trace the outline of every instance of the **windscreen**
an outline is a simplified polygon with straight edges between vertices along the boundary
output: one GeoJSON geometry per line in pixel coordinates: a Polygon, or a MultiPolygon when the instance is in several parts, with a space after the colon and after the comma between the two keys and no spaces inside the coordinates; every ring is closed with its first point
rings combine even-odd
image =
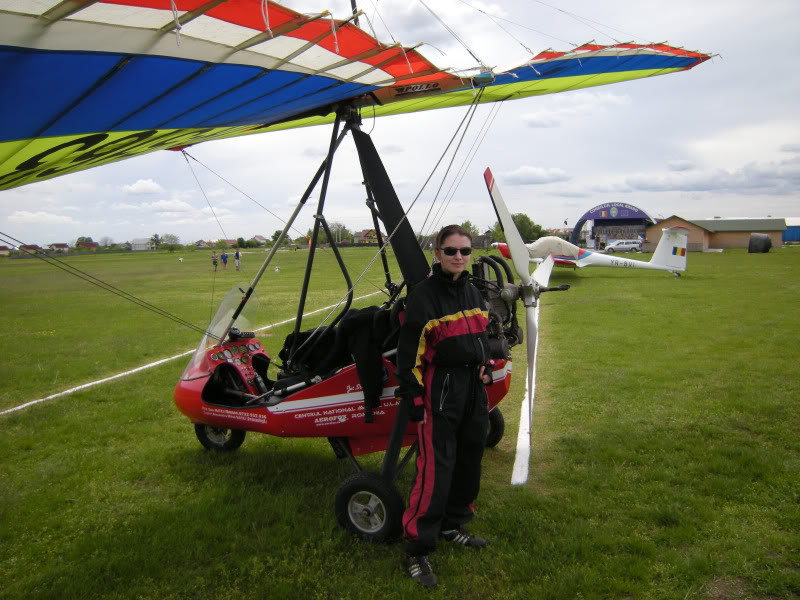
{"type": "MultiPolygon", "coordinates": [[[[206,352],[211,348],[218,345],[235,312],[245,295],[247,283],[240,286],[235,286],[226,294],[209,324],[196,352],[194,353],[181,378],[186,380],[195,378],[200,374],[196,371],[202,365],[206,352]]],[[[258,298],[251,296],[242,311],[237,318],[233,325],[241,331],[252,331],[256,326],[256,318],[259,308],[258,298]]]]}

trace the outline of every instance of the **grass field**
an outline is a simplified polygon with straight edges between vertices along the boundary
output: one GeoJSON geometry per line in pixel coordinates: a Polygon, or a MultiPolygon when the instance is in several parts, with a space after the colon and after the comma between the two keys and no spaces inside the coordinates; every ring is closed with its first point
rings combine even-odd
{"type": "MultiPolygon", "coordinates": [[[[351,470],[346,461],[337,461],[325,440],[293,440],[251,435],[237,453],[222,456],[205,452],[171,402],[172,390],[189,357],[0,417],[4,440],[0,459],[0,598],[517,598],[521,599],[582,598],[800,598],[800,373],[800,248],[787,248],[756,256],[740,251],[689,255],[689,273],[678,280],[664,273],[605,269],[556,270],[552,282],[572,284],[571,291],[543,296],[531,481],[518,489],[509,485],[525,366],[524,353],[516,347],[512,393],[501,406],[506,417],[507,435],[484,459],[483,485],[472,530],[491,539],[491,546],[480,554],[444,547],[431,558],[441,586],[426,593],[400,571],[400,545],[377,546],[354,539],[336,525],[332,508],[334,491],[351,470]]],[[[34,260],[0,260],[1,410],[190,349],[200,336],[34,260]]],[[[232,285],[249,283],[261,255],[245,254],[243,272],[212,271],[207,252],[183,254],[120,255],[69,259],[70,263],[203,327],[215,305],[232,285]]],[[[294,317],[305,252],[278,253],[279,274],[268,270],[261,288],[264,325],[294,317]]],[[[328,251],[311,277],[314,291],[306,311],[336,303],[345,290],[328,251]]],[[[355,293],[374,293],[384,280],[378,261],[355,293]]],[[[356,275],[372,256],[370,251],[350,250],[345,258],[356,275]]],[[[290,326],[281,326],[261,336],[275,355],[290,326]]],[[[380,454],[363,460],[377,469],[380,454]]],[[[410,472],[399,483],[406,491],[410,472]]]]}

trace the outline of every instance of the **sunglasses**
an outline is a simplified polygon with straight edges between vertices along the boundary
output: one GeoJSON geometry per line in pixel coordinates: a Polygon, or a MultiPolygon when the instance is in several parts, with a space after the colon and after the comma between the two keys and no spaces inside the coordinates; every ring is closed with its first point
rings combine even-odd
{"type": "Polygon", "coordinates": [[[454,256],[458,251],[463,256],[468,256],[472,253],[472,248],[470,247],[454,248],[456,247],[443,247],[441,250],[445,255],[450,256],[454,256]]]}

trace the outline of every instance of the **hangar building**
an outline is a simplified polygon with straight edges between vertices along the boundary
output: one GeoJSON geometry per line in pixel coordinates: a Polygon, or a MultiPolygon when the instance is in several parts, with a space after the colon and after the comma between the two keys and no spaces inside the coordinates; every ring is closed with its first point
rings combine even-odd
{"type": "Polygon", "coordinates": [[[735,248],[748,248],[750,233],[762,233],[770,236],[773,247],[782,247],[782,235],[786,227],[785,219],[781,218],[746,219],[723,219],[687,220],[674,215],[656,224],[648,226],[645,233],[645,241],[641,250],[652,253],[660,239],[664,228],[675,226],[685,227],[689,230],[688,245],[688,251],[702,251],[710,249],[735,248]]]}

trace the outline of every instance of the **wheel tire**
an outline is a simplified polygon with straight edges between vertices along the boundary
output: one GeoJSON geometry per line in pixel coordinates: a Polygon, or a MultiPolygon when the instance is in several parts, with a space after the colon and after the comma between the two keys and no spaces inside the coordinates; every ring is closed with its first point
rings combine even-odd
{"type": "Polygon", "coordinates": [[[209,425],[201,424],[195,424],[195,434],[202,445],[208,450],[225,451],[233,451],[239,448],[244,441],[246,434],[244,430],[217,428],[209,425]]]}
{"type": "Polygon", "coordinates": [[[495,408],[489,412],[489,427],[485,445],[488,448],[493,448],[499,443],[503,436],[505,427],[504,418],[499,408],[495,408]]]}
{"type": "Polygon", "coordinates": [[[612,249],[608,249],[605,251],[609,254],[613,254],[614,252],[614,250],[612,249]]]}
{"type": "Polygon", "coordinates": [[[351,476],[342,483],[337,491],[335,499],[335,511],[337,520],[341,526],[358,537],[374,542],[388,542],[398,535],[401,529],[401,521],[404,508],[404,500],[393,484],[386,481],[379,474],[362,472],[351,476]]]}

